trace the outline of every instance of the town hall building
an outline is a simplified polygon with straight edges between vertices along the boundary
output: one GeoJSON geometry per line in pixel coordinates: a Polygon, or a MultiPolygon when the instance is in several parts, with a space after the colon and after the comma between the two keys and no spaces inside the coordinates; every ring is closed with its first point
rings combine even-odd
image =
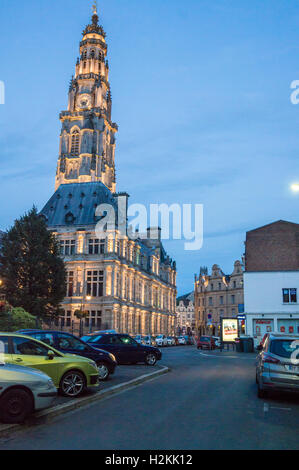
{"type": "Polygon", "coordinates": [[[113,329],[120,333],[139,334],[174,334],[176,302],[176,263],[167,255],[161,241],[161,232],[159,228],[148,230],[149,238],[129,237],[127,229],[122,237],[118,226],[105,237],[99,238],[96,232],[96,225],[103,216],[97,212],[98,206],[105,204],[113,207],[118,216],[120,198],[128,204],[128,193],[116,193],[115,156],[117,126],[111,119],[112,103],[107,56],[106,34],[98,22],[99,18],[95,7],[91,23],[84,30],[74,76],[70,84],[67,110],[59,114],[62,125],[60,137],[60,147],[55,184],[55,192],[41,212],[49,228],[58,239],[67,270],[67,292],[62,306],[65,313],[63,322],[66,327],[70,327],[76,311],[89,312],[84,321],[86,326],[95,329],[113,329]]]}

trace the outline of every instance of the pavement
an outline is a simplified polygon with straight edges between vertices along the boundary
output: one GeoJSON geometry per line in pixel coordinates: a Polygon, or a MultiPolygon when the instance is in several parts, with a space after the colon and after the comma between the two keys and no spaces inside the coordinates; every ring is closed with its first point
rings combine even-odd
{"type": "Polygon", "coordinates": [[[194,347],[175,347],[164,349],[162,364],[170,367],[171,372],[108,398],[57,417],[47,424],[39,424],[19,433],[13,433],[9,436],[0,438],[0,449],[36,449],[79,450],[84,449],[121,450],[194,450],[198,449],[215,450],[275,450],[299,449],[298,433],[299,429],[299,395],[274,395],[267,399],[258,399],[256,394],[255,373],[255,354],[241,354],[231,351],[199,351],[194,347]]]}

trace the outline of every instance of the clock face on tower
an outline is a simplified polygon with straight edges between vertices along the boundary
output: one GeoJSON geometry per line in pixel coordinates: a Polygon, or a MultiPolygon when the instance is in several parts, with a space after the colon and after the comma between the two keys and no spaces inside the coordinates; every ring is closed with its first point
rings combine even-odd
{"type": "Polygon", "coordinates": [[[81,110],[87,109],[91,107],[91,96],[87,94],[81,94],[83,95],[79,95],[77,99],[77,108],[81,110]]]}

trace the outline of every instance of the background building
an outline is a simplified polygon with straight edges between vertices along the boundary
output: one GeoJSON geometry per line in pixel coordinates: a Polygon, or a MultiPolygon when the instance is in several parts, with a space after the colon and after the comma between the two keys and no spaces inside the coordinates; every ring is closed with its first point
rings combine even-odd
{"type": "Polygon", "coordinates": [[[255,344],[259,343],[265,333],[272,331],[287,333],[299,333],[299,307],[298,303],[299,281],[299,224],[282,221],[278,221],[271,224],[258,228],[247,233],[246,238],[244,285],[244,294],[246,318],[246,333],[255,338],[255,344]]]}
{"type": "Polygon", "coordinates": [[[178,334],[185,332],[187,333],[191,331],[194,332],[196,324],[195,320],[194,297],[194,292],[193,292],[177,298],[177,304],[176,308],[177,318],[177,327],[176,329],[178,334]]]}
{"type": "Polygon", "coordinates": [[[74,75],[69,87],[68,109],[60,114],[61,123],[60,148],[55,185],[56,191],[41,212],[52,232],[57,236],[67,268],[67,291],[63,306],[65,312],[62,323],[65,328],[71,328],[76,320],[75,311],[88,312],[84,322],[86,328],[114,329],[119,332],[153,334],[174,332],[175,324],[176,292],[176,264],[166,253],[161,242],[161,229],[155,228],[147,239],[127,237],[127,214],[120,210],[120,201],[127,207],[129,195],[125,193],[115,193],[115,137],[118,127],[111,119],[112,101],[109,78],[106,37],[103,27],[98,24],[98,16],[96,10],[92,17],[92,23],[84,29],[74,75]],[[95,231],[97,223],[105,217],[105,212],[97,213],[97,207],[104,203],[115,211],[118,223],[113,230],[107,224],[105,238],[100,239],[95,231]],[[121,237],[120,224],[125,225],[125,235],[121,237]]]}
{"type": "Polygon", "coordinates": [[[201,268],[199,276],[195,275],[194,303],[195,307],[196,330],[200,334],[212,334],[220,337],[221,317],[237,317],[238,313],[242,313],[244,308],[243,277],[243,265],[238,259],[234,264],[234,269],[231,275],[225,275],[219,266],[215,264],[212,268],[211,274],[208,274],[208,268],[201,268]]]}

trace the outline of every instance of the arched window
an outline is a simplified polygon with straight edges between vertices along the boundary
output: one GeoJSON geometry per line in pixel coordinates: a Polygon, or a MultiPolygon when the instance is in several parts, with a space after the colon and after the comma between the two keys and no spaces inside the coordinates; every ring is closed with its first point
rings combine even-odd
{"type": "Polygon", "coordinates": [[[79,154],[80,139],[80,135],[78,130],[74,130],[72,133],[71,138],[71,155],[76,156],[80,155],[79,154]]]}
{"type": "Polygon", "coordinates": [[[87,58],[87,51],[86,49],[83,53],[83,59],[86,60],[87,58]]]}
{"type": "Polygon", "coordinates": [[[93,50],[91,50],[91,55],[90,53],[91,58],[94,58],[95,56],[95,51],[93,50]]]}

